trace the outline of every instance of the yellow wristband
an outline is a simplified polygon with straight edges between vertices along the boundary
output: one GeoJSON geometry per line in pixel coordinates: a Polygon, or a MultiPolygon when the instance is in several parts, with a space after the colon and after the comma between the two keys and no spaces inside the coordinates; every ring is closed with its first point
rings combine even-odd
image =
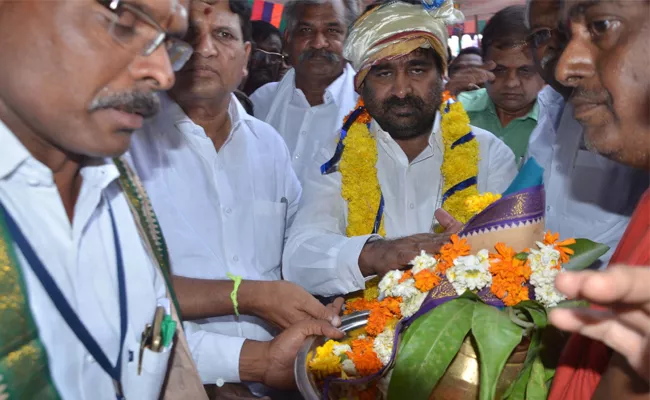
{"type": "Polygon", "coordinates": [[[232,301],[236,317],[237,316],[239,316],[237,294],[239,287],[242,281],[242,277],[239,275],[234,275],[230,273],[227,273],[227,277],[234,281],[234,286],[233,290],[230,295],[231,301],[232,301]]]}

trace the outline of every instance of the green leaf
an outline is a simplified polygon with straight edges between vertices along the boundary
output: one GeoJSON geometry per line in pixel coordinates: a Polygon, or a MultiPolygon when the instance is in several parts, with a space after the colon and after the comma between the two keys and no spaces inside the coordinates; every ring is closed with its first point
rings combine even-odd
{"type": "Polygon", "coordinates": [[[465,298],[457,298],[442,305],[419,318],[407,331],[404,336],[404,340],[400,346],[388,391],[388,399],[427,399],[440,378],[444,375],[448,367],[458,352],[463,341],[471,327],[473,311],[478,302],[465,298]]]}
{"type": "Polygon", "coordinates": [[[570,261],[562,266],[563,268],[569,271],[579,271],[585,269],[591,265],[603,255],[609,251],[610,247],[606,245],[594,242],[588,239],[584,239],[576,239],[576,243],[571,245],[566,246],[574,251],[574,254],[570,257],[570,261]]]}
{"type": "Polygon", "coordinates": [[[529,382],[527,387],[526,394],[526,400],[547,400],[548,390],[546,384],[545,369],[543,364],[540,358],[536,357],[533,363],[529,382]]]}
{"type": "Polygon", "coordinates": [[[480,400],[490,400],[494,398],[498,380],[507,360],[515,348],[522,340],[523,329],[512,322],[506,313],[494,307],[480,303],[476,303],[472,320],[472,333],[478,347],[478,356],[480,368],[480,400]]]}
{"type": "Polygon", "coordinates": [[[524,252],[520,252],[515,255],[515,259],[522,260],[520,261],[525,261],[528,259],[529,253],[524,252]]]}
{"type": "Polygon", "coordinates": [[[537,327],[542,328],[547,325],[547,312],[544,306],[539,303],[535,301],[527,300],[520,303],[514,306],[515,309],[523,311],[528,316],[530,321],[534,323],[537,327]]]}
{"type": "Polygon", "coordinates": [[[541,332],[538,330],[533,333],[525,361],[522,369],[515,380],[504,394],[503,399],[506,400],[510,399],[517,400],[525,399],[526,388],[527,388],[532,370],[533,363],[540,353],[541,341],[541,332]]]}

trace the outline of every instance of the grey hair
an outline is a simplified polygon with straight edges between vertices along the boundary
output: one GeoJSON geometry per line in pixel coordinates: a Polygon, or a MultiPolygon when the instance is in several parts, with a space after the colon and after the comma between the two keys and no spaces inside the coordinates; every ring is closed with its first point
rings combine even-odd
{"type": "MultiPolygon", "coordinates": [[[[299,12],[299,7],[306,5],[315,5],[324,4],[333,0],[290,0],[284,5],[283,14],[283,18],[286,22],[285,31],[291,37],[300,17],[299,12]]],[[[341,0],[344,6],[345,14],[343,24],[349,28],[359,15],[360,11],[358,0],[341,0]]]]}
{"type": "Polygon", "coordinates": [[[534,0],[526,0],[524,22],[525,27],[529,30],[531,29],[530,16],[532,1],[534,0]]]}

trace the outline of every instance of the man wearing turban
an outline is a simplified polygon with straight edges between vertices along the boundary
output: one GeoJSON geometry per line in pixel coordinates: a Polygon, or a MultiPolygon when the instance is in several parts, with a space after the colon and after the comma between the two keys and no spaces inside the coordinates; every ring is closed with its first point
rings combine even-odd
{"type": "Polygon", "coordinates": [[[364,289],[366,277],[384,274],[391,270],[404,268],[422,249],[433,254],[447,239],[449,230],[458,228],[463,219],[440,210],[446,201],[469,192],[503,192],[517,172],[513,154],[507,146],[487,131],[472,127],[460,105],[449,100],[443,108],[443,79],[447,66],[446,49],[448,24],[462,19],[462,14],[454,8],[452,1],[436,1],[429,3],[389,2],[369,10],[352,25],[344,47],[344,55],[358,72],[354,84],[362,99],[346,120],[345,128],[331,127],[341,131],[341,139],[335,153],[322,149],[313,162],[304,181],[303,198],[285,248],[283,270],[285,278],[300,284],[315,294],[329,296],[364,289]],[[468,173],[457,185],[450,186],[451,179],[463,173],[468,173]],[[454,144],[448,141],[450,133],[462,133],[454,144]],[[435,225],[448,230],[446,234],[431,233],[435,225]]]}

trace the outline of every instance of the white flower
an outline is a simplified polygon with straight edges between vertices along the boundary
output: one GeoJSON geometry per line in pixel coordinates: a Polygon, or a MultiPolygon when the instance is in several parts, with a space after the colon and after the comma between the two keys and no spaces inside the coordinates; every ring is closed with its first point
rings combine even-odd
{"type": "Polygon", "coordinates": [[[550,285],[554,285],[555,279],[560,270],[550,267],[543,268],[539,268],[532,273],[530,278],[530,282],[533,286],[538,287],[550,285]]]}
{"type": "Polygon", "coordinates": [[[383,277],[378,286],[380,291],[381,292],[387,295],[392,296],[391,292],[394,287],[398,285],[399,281],[403,277],[403,272],[398,270],[390,271],[383,277]]]}
{"type": "Polygon", "coordinates": [[[411,261],[411,265],[413,265],[412,274],[415,275],[423,270],[428,269],[432,270],[436,267],[437,263],[436,258],[428,254],[423,250],[422,250],[419,256],[417,256],[411,261]]]}
{"type": "Polygon", "coordinates": [[[394,331],[388,328],[387,328],[376,337],[373,344],[373,348],[378,357],[382,363],[385,367],[390,361],[392,353],[393,347],[394,331]]]}
{"type": "Polygon", "coordinates": [[[481,250],[478,254],[455,258],[453,266],[448,269],[446,273],[447,278],[452,284],[458,295],[462,295],[467,290],[480,290],[492,283],[492,276],[489,270],[490,265],[489,260],[489,254],[487,250],[481,250]]]}
{"type": "Polygon", "coordinates": [[[427,293],[418,292],[418,294],[408,299],[403,301],[400,305],[400,310],[403,318],[409,318],[417,312],[427,296],[427,293]]]}
{"type": "Polygon", "coordinates": [[[335,344],[333,347],[333,351],[334,355],[339,356],[346,354],[347,352],[351,352],[352,350],[350,346],[345,344],[335,344]]]}
{"type": "Polygon", "coordinates": [[[367,336],[365,334],[361,334],[356,338],[360,340],[366,339],[367,336]]]}
{"type": "Polygon", "coordinates": [[[357,372],[356,367],[354,363],[351,359],[346,359],[341,363],[343,371],[349,376],[356,376],[357,372]]]}
{"type": "Polygon", "coordinates": [[[560,252],[551,245],[546,245],[540,242],[536,242],[539,250],[531,249],[528,259],[533,273],[542,269],[547,269],[558,264],[560,259],[560,252]]]}
{"type": "Polygon", "coordinates": [[[406,301],[411,298],[421,293],[415,286],[415,280],[412,278],[410,278],[394,287],[390,294],[391,296],[396,297],[402,297],[402,301],[406,301]]]}
{"type": "Polygon", "coordinates": [[[551,285],[546,285],[535,287],[535,292],[536,300],[543,305],[548,308],[557,306],[559,302],[560,302],[566,299],[566,296],[558,292],[553,284],[549,284],[551,285]]]}

